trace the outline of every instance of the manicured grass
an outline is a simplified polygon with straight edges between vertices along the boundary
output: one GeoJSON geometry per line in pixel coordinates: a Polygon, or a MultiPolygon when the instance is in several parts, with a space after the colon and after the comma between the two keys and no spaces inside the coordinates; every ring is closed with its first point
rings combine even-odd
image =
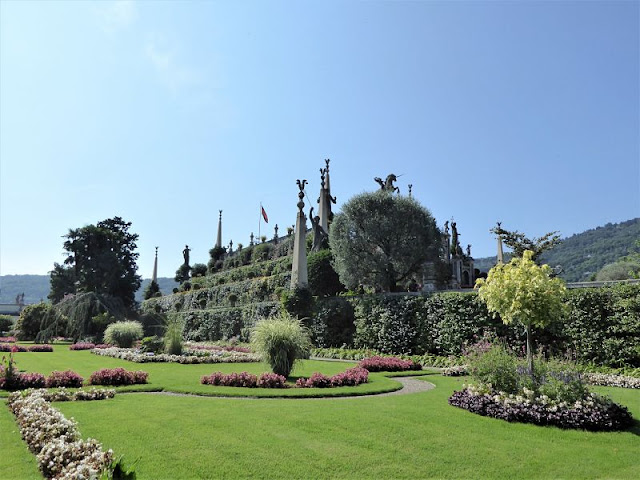
{"type": "MultiPolygon", "coordinates": [[[[640,478],[640,422],[626,432],[598,433],[510,423],[480,416],[448,405],[447,400],[454,389],[460,389],[465,379],[428,375],[424,379],[436,384],[436,389],[422,393],[384,397],[253,399],[190,397],[143,393],[123,393],[110,400],[91,402],[61,402],[54,405],[68,417],[76,418],[83,438],[92,437],[124,457],[128,466],[133,465],[139,479],[276,478],[640,478]]],[[[150,373],[150,388],[207,393],[270,390],[204,386],[199,384],[200,376],[218,370],[226,372],[245,370],[254,373],[266,371],[268,367],[258,364],[180,365],[172,364],[135,364],[55,345],[55,353],[20,353],[15,355],[19,369],[47,374],[54,370],[72,369],[85,377],[99,368],[122,366],[130,370],[144,370],[150,373]]],[[[0,410],[0,478],[38,478],[35,460],[21,440],[11,414],[3,401],[0,410]]],[[[615,388],[595,387],[630,409],[636,419],[640,419],[640,391],[615,388]]],[[[333,374],[351,367],[352,363],[306,361],[295,374],[308,376],[314,371],[333,374]]],[[[371,384],[364,387],[376,390],[399,387],[398,383],[382,374],[371,374],[371,384]]],[[[317,392],[321,389],[300,389],[299,392],[317,392]]]]}
{"type": "MultiPolygon", "coordinates": [[[[100,439],[104,445],[124,454],[128,463],[137,461],[135,468],[141,478],[434,478],[640,478],[640,465],[638,460],[640,425],[630,432],[594,433],[511,423],[475,415],[447,405],[447,397],[463,382],[459,379],[428,376],[438,388],[424,393],[397,396],[342,399],[232,399],[183,397],[143,394],[124,394],[104,402],[56,404],[64,413],[77,419],[83,434],[100,439]]],[[[640,416],[640,392],[609,388],[601,389],[631,407],[636,418],[640,416]]]]}
{"type": "Polygon", "coordinates": [[[36,458],[28,449],[26,444],[22,440],[14,417],[8,408],[5,401],[0,401],[0,479],[35,479],[42,478],[37,466],[36,458]]]}

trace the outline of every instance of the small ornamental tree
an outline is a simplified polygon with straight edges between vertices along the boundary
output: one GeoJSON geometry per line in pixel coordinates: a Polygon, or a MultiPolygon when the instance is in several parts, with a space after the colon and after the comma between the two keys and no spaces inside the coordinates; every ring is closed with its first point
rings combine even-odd
{"type": "Polygon", "coordinates": [[[532,260],[533,252],[526,250],[521,258],[515,257],[506,265],[497,265],[491,269],[486,279],[477,279],[476,286],[479,290],[479,296],[486,304],[489,311],[495,316],[500,315],[504,324],[510,324],[515,321],[526,327],[527,347],[526,351],[529,371],[533,372],[532,336],[531,332],[532,326],[543,327],[561,318],[564,312],[565,306],[562,300],[566,290],[564,283],[560,278],[551,278],[552,270],[548,265],[539,266],[532,260]]]}

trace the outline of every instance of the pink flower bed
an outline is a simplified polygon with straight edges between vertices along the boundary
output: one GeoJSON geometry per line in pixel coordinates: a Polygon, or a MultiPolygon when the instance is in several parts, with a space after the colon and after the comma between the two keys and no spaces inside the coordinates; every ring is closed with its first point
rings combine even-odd
{"type": "Polygon", "coordinates": [[[85,342],[78,342],[80,343],[75,343],[71,345],[70,344],[69,350],[89,350],[94,348],[97,346],[93,343],[85,342]]]}
{"type": "Polygon", "coordinates": [[[370,372],[387,371],[397,371],[418,370],[422,369],[421,365],[410,360],[405,360],[395,357],[388,357],[372,356],[374,357],[367,358],[359,362],[358,366],[367,370],[370,372]]]}
{"type": "Polygon", "coordinates": [[[14,345],[4,344],[0,344],[0,352],[9,352],[13,353],[20,352],[26,352],[27,348],[21,345],[13,344],[14,345]]]}
{"type": "Polygon", "coordinates": [[[53,348],[51,345],[47,344],[36,344],[28,347],[27,346],[27,350],[30,352],[53,352],[53,348]]]}
{"type": "Polygon", "coordinates": [[[9,337],[0,337],[0,343],[15,343],[17,340],[17,338],[12,336],[7,336],[9,337]]]}
{"type": "Polygon", "coordinates": [[[147,384],[148,373],[143,371],[127,371],[123,368],[119,367],[118,368],[108,369],[102,369],[92,373],[89,379],[89,385],[102,385],[117,386],[139,384],[147,384]]]}
{"type": "Polygon", "coordinates": [[[253,388],[257,387],[262,388],[287,388],[286,382],[286,378],[280,375],[273,373],[264,373],[259,376],[245,372],[225,374],[221,372],[215,372],[210,375],[201,376],[201,384],[220,386],[242,387],[253,388]]]}
{"type": "Polygon", "coordinates": [[[62,387],[77,388],[82,387],[83,381],[84,379],[78,374],[70,370],[61,372],[59,371],[53,371],[46,380],[46,387],[62,387]]]}
{"type": "Polygon", "coordinates": [[[296,386],[300,388],[330,388],[346,386],[356,386],[368,382],[368,370],[359,367],[355,367],[330,377],[327,376],[318,372],[313,373],[310,378],[299,378],[296,383],[296,386]]]}

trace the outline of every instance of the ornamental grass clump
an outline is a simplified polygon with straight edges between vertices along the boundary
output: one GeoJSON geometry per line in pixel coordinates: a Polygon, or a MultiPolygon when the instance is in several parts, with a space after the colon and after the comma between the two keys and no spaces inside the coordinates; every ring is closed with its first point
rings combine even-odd
{"type": "Polygon", "coordinates": [[[131,348],[136,340],[140,340],[144,335],[142,324],[136,321],[124,321],[110,324],[106,329],[104,335],[104,342],[108,344],[113,344],[123,348],[131,348]]]}
{"type": "Polygon", "coordinates": [[[292,318],[287,313],[280,316],[266,319],[259,321],[251,333],[251,342],[253,350],[261,356],[263,360],[269,364],[273,372],[284,377],[288,377],[297,361],[304,358],[308,358],[312,347],[308,332],[302,325],[300,321],[292,318]]]}
{"type": "Polygon", "coordinates": [[[181,355],[183,352],[183,323],[177,320],[173,320],[168,323],[164,338],[165,352],[170,355],[181,355]]]}

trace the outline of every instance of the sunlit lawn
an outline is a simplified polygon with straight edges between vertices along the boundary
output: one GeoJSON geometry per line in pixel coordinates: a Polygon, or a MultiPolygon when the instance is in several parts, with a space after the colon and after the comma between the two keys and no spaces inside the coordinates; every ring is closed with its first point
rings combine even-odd
{"type": "MultiPolygon", "coordinates": [[[[434,390],[415,394],[379,397],[312,399],[243,399],[172,396],[142,393],[119,394],[113,400],[54,404],[66,415],[77,419],[82,436],[96,438],[135,467],[139,479],[218,478],[640,478],[640,424],[626,432],[596,433],[509,423],[476,415],[447,405],[447,398],[465,380],[429,375],[423,378],[437,385],[434,390]]],[[[71,368],[86,377],[100,367],[125,365],[130,369],[142,369],[149,372],[152,385],[181,387],[187,391],[199,387],[199,375],[216,370],[261,372],[266,368],[257,364],[227,365],[191,365],[135,364],[79,352],[57,351],[53,354],[18,354],[19,367],[48,374],[50,370],[71,368]]],[[[0,415],[0,430],[13,429],[13,434],[0,433],[2,447],[0,478],[37,478],[35,463],[16,433],[15,423],[5,407],[0,415]]],[[[598,388],[629,408],[636,419],[640,417],[640,391],[612,388],[598,388]]],[[[329,374],[348,368],[351,364],[332,362],[306,362],[297,374],[306,375],[317,369],[329,374]]],[[[382,386],[395,383],[391,378],[382,378],[382,386]]]]}

